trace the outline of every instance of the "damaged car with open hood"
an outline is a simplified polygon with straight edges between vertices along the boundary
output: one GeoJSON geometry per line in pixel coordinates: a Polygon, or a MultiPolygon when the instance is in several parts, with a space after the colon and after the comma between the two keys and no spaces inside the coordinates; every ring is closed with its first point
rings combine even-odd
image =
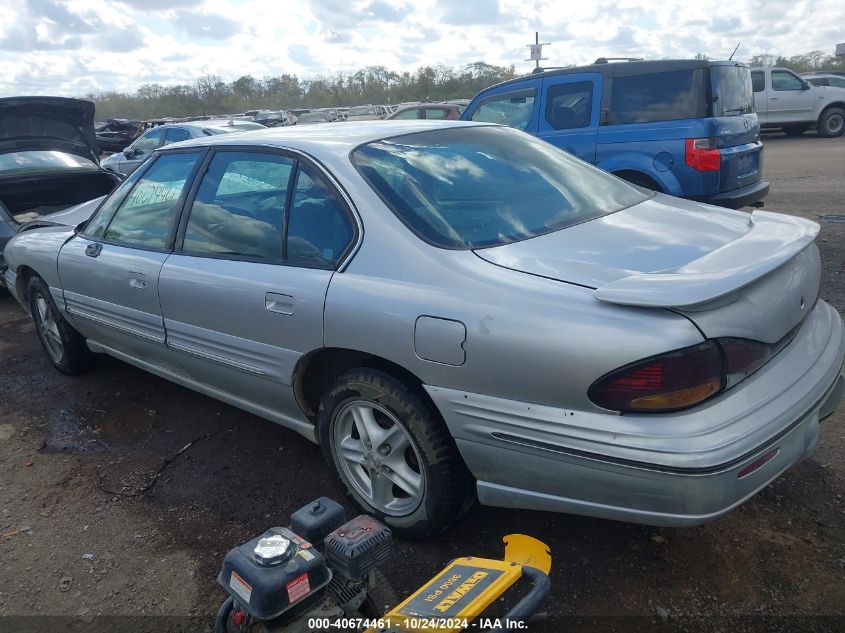
{"type": "Polygon", "coordinates": [[[94,129],[94,104],[90,101],[68,98],[39,96],[0,98],[0,269],[3,265],[2,253],[6,243],[24,226],[30,227],[54,224],[53,214],[108,194],[120,183],[123,177],[100,168],[98,147],[94,129]]]}

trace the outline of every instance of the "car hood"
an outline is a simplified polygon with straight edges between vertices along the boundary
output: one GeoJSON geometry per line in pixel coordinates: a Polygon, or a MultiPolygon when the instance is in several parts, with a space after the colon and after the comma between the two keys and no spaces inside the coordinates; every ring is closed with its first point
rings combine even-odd
{"type": "Polygon", "coordinates": [[[100,205],[106,196],[102,196],[97,198],[69,208],[32,220],[21,225],[19,232],[47,226],[75,226],[89,219],[100,205]]]}
{"type": "Polygon", "coordinates": [[[11,97],[0,99],[0,153],[6,153],[24,151],[57,151],[75,154],[90,160],[97,164],[99,155],[94,128],[94,118],[95,106],[93,102],[77,99],[58,97],[11,97]]]}

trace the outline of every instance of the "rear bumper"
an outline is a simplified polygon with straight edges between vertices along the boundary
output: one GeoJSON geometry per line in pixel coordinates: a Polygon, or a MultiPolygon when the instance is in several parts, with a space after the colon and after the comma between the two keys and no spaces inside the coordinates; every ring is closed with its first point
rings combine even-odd
{"type": "Polygon", "coordinates": [[[748,186],[726,192],[722,192],[713,196],[691,196],[690,199],[719,206],[735,209],[761,202],[769,192],[770,184],[768,181],[759,181],[748,186]]]}
{"type": "Polygon", "coordinates": [[[820,421],[832,413],[845,393],[845,341],[841,319],[833,308],[820,301],[794,342],[765,368],[702,410],[663,416],[624,416],[576,412],[427,387],[447,423],[471,472],[476,476],[479,499],[485,505],[572,513],[654,525],[679,526],[697,525],[712,520],[746,501],[786,470],[811,454],[817,442],[820,421]],[[756,469],[750,468],[760,457],[776,453],[756,469]]]}

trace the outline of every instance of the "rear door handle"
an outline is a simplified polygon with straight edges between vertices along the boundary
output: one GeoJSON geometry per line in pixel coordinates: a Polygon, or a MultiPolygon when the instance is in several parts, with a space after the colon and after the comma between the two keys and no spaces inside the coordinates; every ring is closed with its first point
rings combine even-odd
{"type": "Polygon", "coordinates": [[[277,293],[266,293],[265,298],[265,310],[285,315],[294,315],[295,301],[293,296],[277,293]]]}
{"type": "Polygon", "coordinates": [[[102,250],[102,243],[90,243],[86,246],[85,250],[85,254],[90,257],[94,258],[98,257],[102,250]]]}
{"type": "Polygon", "coordinates": [[[129,286],[136,289],[146,289],[146,277],[143,273],[135,272],[130,272],[129,277],[129,286]]]}

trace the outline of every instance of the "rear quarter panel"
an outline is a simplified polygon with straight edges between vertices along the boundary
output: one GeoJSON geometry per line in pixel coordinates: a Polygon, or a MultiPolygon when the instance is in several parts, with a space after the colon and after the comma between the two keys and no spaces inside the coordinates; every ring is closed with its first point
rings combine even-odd
{"type": "Polygon", "coordinates": [[[59,251],[64,243],[74,234],[71,227],[62,226],[37,229],[23,232],[17,235],[7,244],[4,254],[7,264],[17,275],[18,290],[17,295],[19,301],[26,307],[23,294],[25,279],[22,273],[26,268],[31,269],[47,283],[60,310],[64,310],[64,302],[61,283],[57,264],[59,251]]]}
{"type": "Polygon", "coordinates": [[[699,343],[702,336],[688,319],[668,311],[605,305],[594,299],[590,289],[503,268],[481,259],[472,252],[445,250],[427,244],[411,233],[360,178],[344,184],[360,212],[364,228],[363,244],[347,268],[333,276],[325,302],[325,346],[369,352],[404,367],[426,384],[528,402],[586,410],[598,409],[587,399],[587,388],[597,377],[624,364],[668,350],[699,343]],[[415,345],[415,327],[420,316],[457,321],[465,326],[466,337],[462,344],[465,360],[461,366],[423,359],[415,345]]]}

